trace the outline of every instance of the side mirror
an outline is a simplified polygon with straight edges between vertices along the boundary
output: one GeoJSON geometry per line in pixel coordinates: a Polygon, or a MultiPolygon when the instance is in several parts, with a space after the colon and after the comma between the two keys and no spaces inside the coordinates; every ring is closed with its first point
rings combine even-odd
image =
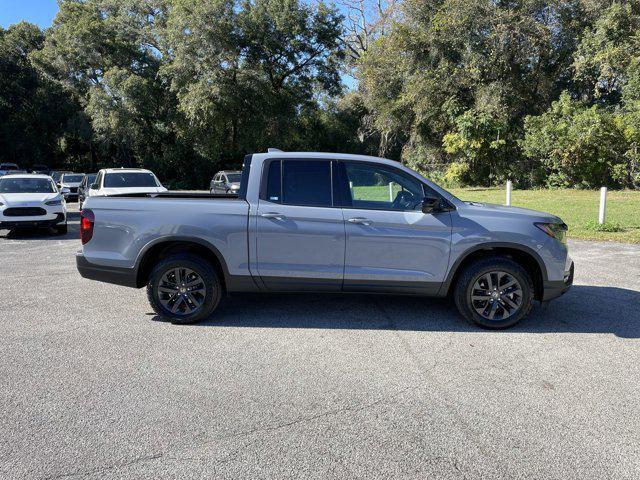
{"type": "Polygon", "coordinates": [[[91,183],[90,189],[93,190],[98,190],[99,188],[98,184],[94,183],[92,185],[91,183]]]}
{"type": "Polygon", "coordinates": [[[424,197],[422,201],[422,207],[421,209],[424,214],[431,214],[436,212],[440,210],[440,199],[435,197],[424,197]]]}
{"type": "Polygon", "coordinates": [[[70,191],[70,189],[66,187],[64,187],[60,189],[60,193],[65,197],[69,195],[70,191]]]}

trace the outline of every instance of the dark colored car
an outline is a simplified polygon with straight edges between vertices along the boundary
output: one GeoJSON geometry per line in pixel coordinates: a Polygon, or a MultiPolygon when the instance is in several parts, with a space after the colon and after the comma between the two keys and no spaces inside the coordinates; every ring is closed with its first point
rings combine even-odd
{"type": "Polygon", "coordinates": [[[82,205],[85,200],[88,196],[88,191],[91,186],[94,182],[97,175],[95,172],[90,174],[85,174],[83,179],[80,184],[78,188],[78,208],[82,210],[82,205]]]}
{"type": "Polygon", "coordinates": [[[36,164],[31,167],[31,173],[37,174],[50,175],[51,172],[48,166],[43,164],[36,164]]]}

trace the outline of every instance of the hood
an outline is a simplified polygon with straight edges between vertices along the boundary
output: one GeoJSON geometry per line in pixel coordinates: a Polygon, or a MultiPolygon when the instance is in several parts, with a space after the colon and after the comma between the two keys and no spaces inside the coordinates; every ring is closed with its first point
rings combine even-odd
{"type": "Polygon", "coordinates": [[[9,207],[38,206],[46,201],[53,200],[61,196],[59,193],[6,193],[0,194],[0,202],[9,207]]]}
{"type": "Polygon", "coordinates": [[[560,223],[563,221],[558,217],[549,213],[525,208],[476,202],[463,202],[465,213],[483,215],[487,216],[492,215],[506,217],[529,217],[535,221],[552,222],[556,222],[560,223]]]}
{"type": "Polygon", "coordinates": [[[130,194],[133,193],[159,193],[168,191],[163,187],[128,187],[124,188],[103,188],[101,194],[108,195],[130,194]]]}
{"type": "Polygon", "coordinates": [[[63,186],[70,187],[77,187],[80,185],[81,181],[79,182],[74,182],[65,181],[61,182],[62,187],[63,186]]]}

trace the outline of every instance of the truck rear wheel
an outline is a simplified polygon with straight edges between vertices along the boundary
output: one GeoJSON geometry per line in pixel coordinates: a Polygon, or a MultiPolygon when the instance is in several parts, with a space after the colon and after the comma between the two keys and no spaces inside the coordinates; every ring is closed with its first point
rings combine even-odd
{"type": "Polygon", "coordinates": [[[147,296],[152,307],[159,316],[168,319],[177,324],[188,324],[200,321],[210,316],[217,307],[221,299],[222,287],[218,274],[210,264],[198,256],[184,253],[171,255],[161,260],[155,267],[151,273],[147,285],[147,296]]]}
{"type": "Polygon", "coordinates": [[[525,269],[513,260],[505,257],[488,257],[477,261],[466,267],[458,279],[454,293],[454,299],[459,312],[467,319],[484,328],[493,329],[499,329],[511,327],[527,316],[533,306],[534,289],[531,277],[525,269]]]}

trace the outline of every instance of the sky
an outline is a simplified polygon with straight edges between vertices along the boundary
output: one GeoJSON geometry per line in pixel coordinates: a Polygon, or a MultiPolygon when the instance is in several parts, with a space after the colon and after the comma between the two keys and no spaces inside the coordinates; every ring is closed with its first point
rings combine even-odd
{"type": "Polygon", "coordinates": [[[42,28],[50,26],[55,15],[58,10],[57,0],[0,0],[0,26],[5,28],[22,20],[37,24],[42,28]]]}

